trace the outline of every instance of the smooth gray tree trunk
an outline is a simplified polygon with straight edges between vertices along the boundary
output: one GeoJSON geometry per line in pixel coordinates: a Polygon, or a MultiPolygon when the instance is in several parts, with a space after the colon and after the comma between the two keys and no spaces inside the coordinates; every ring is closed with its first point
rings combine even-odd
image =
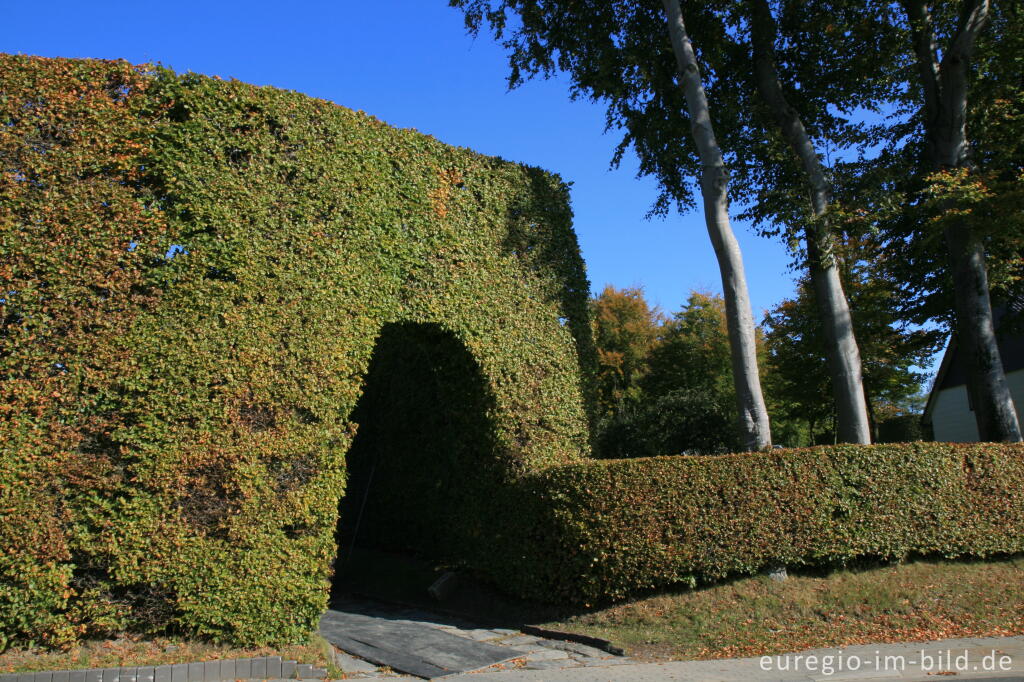
{"type": "Polygon", "coordinates": [[[757,363],[754,326],[741,252],[732,230],[728,213],[728,173],[712,127],[708,103],[702,86],[699,69],[691,42],[687,33],[678,0],[663,0],[671,42],[677,62],[691,121],[692,135],[699,152],[702,166],[701,187],[706,225],[718,260],[723,286],[734,379],[742,440],[747,450],[757,450],[771,446],[770,426],[761,388],[757,363]]]}
{"type": "MultiPolygon", "coordinates": [[[[1006,379],[995,334],[983,244],[967,223],[951,222],[944,230],[954,285],[957,339],[966,364],[969,393],[981,441],[1022,441],[1020,426],[1006,379]]],[[[928,160],[935,170],[970,168],[971,164],[966,130],[969,66],[974,46],[989,17],[990,0],[965,0],[959,28],[939,61],[936,49],[936,36],[928,3],[924,0],[904,0],[903,4],[909,18],[924,100],[923,112],[928,160]]]]}
{"type": "Polygon", "coordinates": [[[862,377],[862,362],[855,336],[849,304],[843,288],[834,253],[834,238],[827,216],[831,199],[831,188],[818,155],[798,113],[787,101],[779,79],[774,52],[776,28],[767,0],[750,0],[750,16],[753,36],[754,72],[759,94],[772,112],[780,131],[800,161],[810,186],[814,221],[804,229],[809,273],[814,289],[825,340],[826,355],[832,381],[837,413],[837,438],[843,442],[869,444],[871,440],[870,424],[862,377]]]}

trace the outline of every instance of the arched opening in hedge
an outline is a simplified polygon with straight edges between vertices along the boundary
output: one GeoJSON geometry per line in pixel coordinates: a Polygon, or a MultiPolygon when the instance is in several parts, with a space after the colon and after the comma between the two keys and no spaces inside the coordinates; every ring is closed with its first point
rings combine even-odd
{"type": "Polygon", "coordinates": [[[360,426],[346,457],[348,477],[340,507],[337,535],[339,550],[335,568],[335,590],[345,578],[348,554],[356,547],[456,563],[483,534],[487,507],[502,474],[492,422],[493,400],[480,366],[460,339],[440,325],[402,322],[385,325],[377,339],[360,399],[350,418],[360,426]]]}

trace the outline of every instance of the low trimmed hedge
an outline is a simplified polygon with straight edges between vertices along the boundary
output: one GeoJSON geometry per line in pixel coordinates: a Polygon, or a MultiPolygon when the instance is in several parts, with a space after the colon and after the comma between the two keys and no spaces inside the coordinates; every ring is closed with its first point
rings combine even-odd
{"type": "Polygon", "coordinates": [[[1024,445],[919,443],[866,446],[834,446],[705,457],[670,457],[592,461],[551,468],[524,479],[518,498],[530,500],[534,526],[522,530],[509,549],[517,564],[503,576],[522,593],[546,601],[603,602],[652,588],[708,582],[756,572],[777,564],[791,567],[836,566],[860,559],[898,560],[908,556],[983,557],[1024,552],[1024,445]]]}

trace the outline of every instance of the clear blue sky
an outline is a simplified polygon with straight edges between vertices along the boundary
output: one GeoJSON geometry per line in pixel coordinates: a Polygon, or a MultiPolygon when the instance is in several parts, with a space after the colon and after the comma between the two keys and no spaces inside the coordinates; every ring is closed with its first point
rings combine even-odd
{"type": "MultiPolygon", "coordinates": [[[[447,0],[394,0],[390,2],[251,2],[175,0],[168,2],[54,0],[46,3],[4,2],[0,51],[44,56],[122,58],[135,63],[160,62],[179,71],[191,71],[295,90],[367,112],[394,126],[415,128],[448,143],[547,168],[573,183],[572,197],[576,227],[593,287],[643,285],[651,301],[670,311],[678,308],[692,288],[721,290],[717,265],[700,213],[648,221],[643,217],[657,194],[652,179],[636,180],[636,158],[627,157],[619,170],[609,171],[609,161],[619,137],[616,132],[604,133],[604,107],[584,101],[570,102],[565,80],[535,81],[509,93],[506,86],[507,65],[502,49],[487,35],[474,40],[465,33],[461,13],[447,7],[447,0]]],[[[793,278],[785,249],[777,242],[755,236],[746,224],[734,223],[745,259],[755,317],[793,292],[793,278]]]]}

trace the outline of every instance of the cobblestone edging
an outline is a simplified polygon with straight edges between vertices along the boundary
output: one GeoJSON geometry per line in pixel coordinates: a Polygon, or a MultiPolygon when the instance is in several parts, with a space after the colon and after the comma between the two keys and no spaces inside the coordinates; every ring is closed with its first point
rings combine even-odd
{"type": "Polygon", "coordinates": [[[268,657],[218,660],[202,662],[152,666],[53,671],[6,674],[0,675],[0,682],[226,682],[235,680],[300,679],[325,679],[327,672],[310,664],[302,664],[274,656],[268,657]]]}

